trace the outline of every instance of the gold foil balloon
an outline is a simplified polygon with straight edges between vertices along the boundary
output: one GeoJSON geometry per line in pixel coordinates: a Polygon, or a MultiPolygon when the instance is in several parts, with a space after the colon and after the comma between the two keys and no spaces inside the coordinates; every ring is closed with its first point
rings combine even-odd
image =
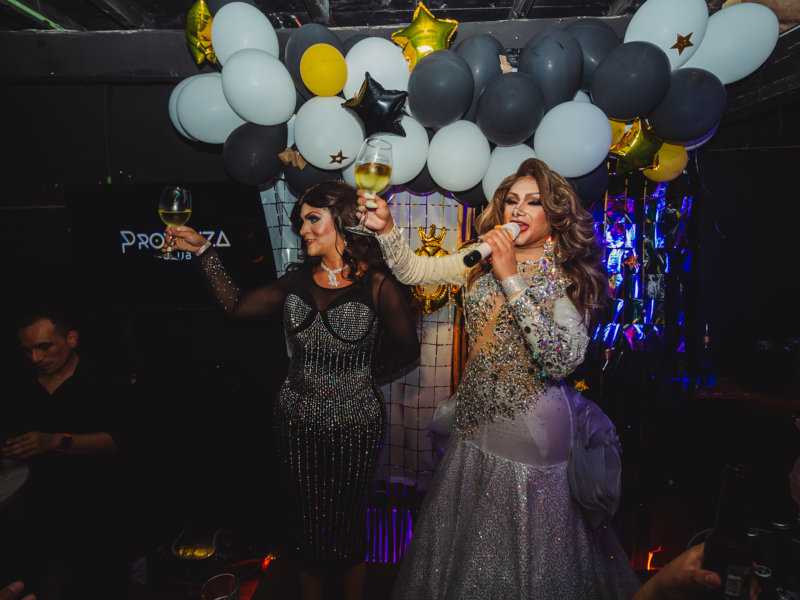
{"type": "Polygon", "coordinates": [[[188,47],[196,63],[199,65],[205,60],[211,63],[216,63],[217,59],[211,41],[212,16],[209,8],[205,0],[197,0],[188,11],[185,30],[188,47]]]}
{"type": "MultiPolygon", "coordinates": [[[[438,310],[447,303],[458,288],[447,284],[440,285],[432,284],[415,286],[412,290],[413,296],[420,304],[424,314],[430,314],[438,310]]],[[[448,230],[444,227],[439,228],[438,232],[435,224],[431,224],[428,233],[423,226],[418,227],[418,234],[423,245],[414,251],[416,255],[434,257],[445,256],[450,253],[441,247],[448,230]]]]}
{"type": "Polygon", "coordinates": [[[665,182],[670,181],[678,177],[683,171],[688,163],[689,158],[685,147],[681,145],[664,143],[657,153],[655,159],[655,166],[644,170],[643,173],[647,178],[655,182],[665,182]]]}
{"type": "Polygon", "coordinates": [[[609,119],[612,134],[611,147],[613,147],[621,141],[622,137],[629,128],[630,124],[624,121],[620,121],[612,119],[609,119]]]}
{"type": "Polygon", "coordinates": [[[637,118],[632,123],[629,129],[625,131],[618,142],[610,147],[610,153],[620,159],[618,163],[618,172],[627,172],[633,170],[653,167],[656,154],[664,142],[655,135],[646,122],[637,118]]]}
{"type": "Polygon", "coordinates": [[[311,92],[318,96],[334,96],[342,90],[347,79],[347,66],[344,57],[340,51],[330,44],[324,43],[317,43],[309,47],[303,54],[300,61],[300,73],[302,81],[311,92]]]}
{"type": "Polygon", "coordinates": [[[400,46],[405,57],[409,64],[409,70],[412,70],[421,58],[436,51],[449,48],[458,28],[458,21],[453,19],[438,19],[428,9],[423,2],[419,2],[413,14],[411,23],[405,28],[391,34],[391,38],[394,43],[400,46]]]}

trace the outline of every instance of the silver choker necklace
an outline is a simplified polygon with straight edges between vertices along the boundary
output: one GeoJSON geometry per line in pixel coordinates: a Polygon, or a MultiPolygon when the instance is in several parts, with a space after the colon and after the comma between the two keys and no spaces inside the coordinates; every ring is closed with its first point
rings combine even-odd
{"type": "Polygon", "coordinates": [[[320,264],[323,269],[327,274],[329,284],[333,287],[338,287],[337,274],[342,272],[344,268],[344,265],[336,269],[331,269],[321,260],[320,264]]]}

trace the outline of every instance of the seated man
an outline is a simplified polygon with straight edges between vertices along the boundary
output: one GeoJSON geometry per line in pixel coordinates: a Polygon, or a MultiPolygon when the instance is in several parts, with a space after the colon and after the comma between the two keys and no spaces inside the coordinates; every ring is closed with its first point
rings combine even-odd
{"type": "Polygon", "coordinates": [[[99,430],[109,427],[108,412],[119,409],[119,392],[115,393],[98,368],[78,352],[80,333],[67,316],[55,309],[42,307],[29,312],[18,322],[17,331],[20,346],[32,370],[18,375],[16,382],[4,382],[12,388],[2,395],[16,405],[13,417],[4,417],[5,441],[0,449],[0,458],[29,463],[32,476],[26,489],[24,530],[27,578],[39,600],[100,597],[122,597],[115,586],[124,586],[124,563],[120,558],[118,503],[115,496],[118,487],[114,480],[118,472],[118,435],[99,430]]]}

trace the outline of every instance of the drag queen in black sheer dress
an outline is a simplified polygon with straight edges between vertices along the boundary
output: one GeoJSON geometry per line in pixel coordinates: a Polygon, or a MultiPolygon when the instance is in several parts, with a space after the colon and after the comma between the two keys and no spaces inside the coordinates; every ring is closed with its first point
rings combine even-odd
{"type": "Polygon", "coordinates": [[[233,282],[216,252],[194,231],[187,227],[168,228],[167,235],[178,249],[193,252],[218,301],[229,315],[242,318],[259,317],[281,310],[290,354],[289,370],[276,404],[278,451],[292,511],[290,529],[292,549],[302,561],[301,578],[304,599],[321,598],[324,577],[343,574],[347,600],[359,600],[363,593],[366,505],[385,428],[384,404],[376,382],[389,379],[416,361],[419,353],[416,325],[404,289],[388,273],[374,238],[350,234],[344,227],[358,224],[356,190],[340,182],[329,182],[310,188],[296,204],[291,215],[293,230],[302,238],[305,261],[291,268],[275,283],[243,293],[233,282]]]}

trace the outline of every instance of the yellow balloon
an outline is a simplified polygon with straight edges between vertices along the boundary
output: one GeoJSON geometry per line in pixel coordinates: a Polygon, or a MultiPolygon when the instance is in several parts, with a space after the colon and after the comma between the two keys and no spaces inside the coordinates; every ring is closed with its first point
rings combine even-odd
{"type": "Polygon", "coordinates": [[[673,144],[664,143],[656,154],[653,168],[643,170],[643,174],[649,179],[656,182],[665,182],[670,181],[678,177],[683,171],[688,163],[688,154],[684,146],[673,144]]]}
{"type": "Polygon", "coordinates": [[[311,92],[318,96],[334,96],[342,90],[347,79],[347,67],[344,57],[340,51],[330,44],[318,43],[309,47],[302,55],[300,63],[300,73],[302,81],[311,92]]]}
{"type": "Polygon", "coordinates": [[[187,14],[185,32],[188,46],[191,53],[197,64],[200,65],[205,60],[211,63],[217,63],[216,56],[211,41],[212,16],[209,8],[205,0],[197,0],[190,9],[187,14]]]}
{"type": "Polygon", "coordinates": [[[409,70],[413,70],[419,60],[435,51],[449,48],[456,33],[459,24],[457,20],[436,18],[421,0],[413,13],[411,23],[406,27],[391,34],[392,41],[400,47],[409,65],[409,70]]]}

